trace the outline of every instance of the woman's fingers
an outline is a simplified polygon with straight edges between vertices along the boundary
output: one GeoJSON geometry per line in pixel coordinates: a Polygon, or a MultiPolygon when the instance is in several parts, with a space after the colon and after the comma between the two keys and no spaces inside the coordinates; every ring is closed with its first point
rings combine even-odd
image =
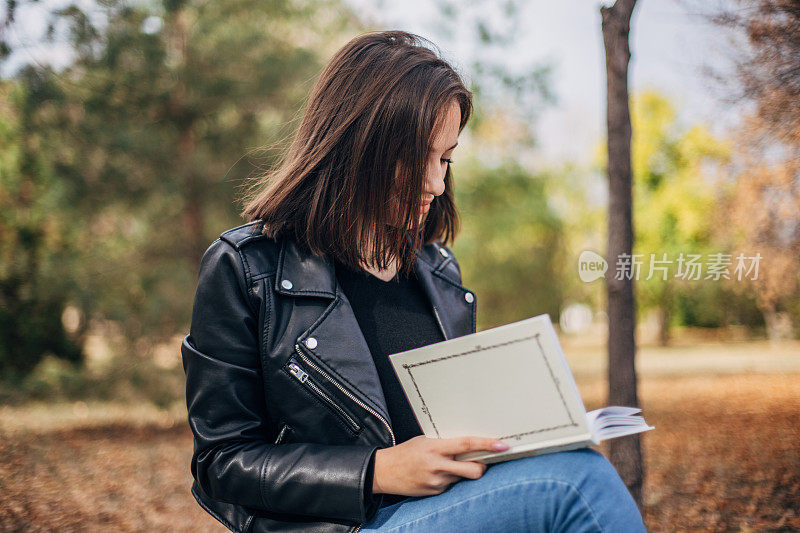
{"type": "Polygon", "coordinates": [[[460,478],[477,479],[481,477],[487,469],[487,465],[478,462],[470,461],[458,461],[445,459],[445,462],[440,467],[440,469],[449,473],[457,476],[460,478]]]}
{"type": "Polygon", "coordinates": [[[458,476],[462,478],[477,479],[481,477],[487,468],[485,464],[473,461],[460,461],[452,460],[453,456],[462,453],[480,451],[502,451],[508,449],[507,445],[496,439],[483,437],[467,436],[450,439],[442,439],[437,443],[436,451],[442,455],[444,460],[440,467],[441,470],[458,476]]]}
{"type": "Polygon", "coordinates": [[[443,454],[452,456],[463,453],[475,451],[506,451],[509,447],[501,441],[493,438],[468,436],[448,439],[441,439],[437,446],[437,451],[443,454]]]}
{"type": "Polygon", "coordinates": [[[479,479],[487,469],[487,465],[476,461],[458,461],[453,458],[457,454],[479,451],[501,451],[509,447],[496,439],[471,436],[448,439],[436,439],[419,436],[389,448],[379,449],[376,453],[373,482],[373,491],[412,496],[439,494],[461,479],[479,479]]]}

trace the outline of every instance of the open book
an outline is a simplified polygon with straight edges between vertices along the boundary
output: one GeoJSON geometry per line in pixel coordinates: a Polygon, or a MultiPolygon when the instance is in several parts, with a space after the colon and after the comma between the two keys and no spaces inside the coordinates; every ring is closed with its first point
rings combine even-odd
{"type": "Polygon", "coordinates": [[[637,408],[614,406],[586,413],[582,400],[548,315],[539,316],[391,355],[390,360],[425,436],[433,438],[448,438],[464,436],[482,436],[500,439],[511,447],[504,452],[471,452],[458,455],[455,459],[478,461],[489,464],[528,456],[586,447],[608,439],[650,430],[637,408]]]}

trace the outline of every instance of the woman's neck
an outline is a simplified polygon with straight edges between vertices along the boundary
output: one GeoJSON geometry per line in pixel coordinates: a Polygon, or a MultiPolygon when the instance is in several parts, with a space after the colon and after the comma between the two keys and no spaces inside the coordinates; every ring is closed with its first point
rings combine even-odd
{"type": "MultiPolygon", "coordinates": [[[[372,264],[368,265],[362,260],[360,266],[365,270],[376,277],[384,281],[390,281],[397,275],[398,267],[396,257],[392,257],[387,268],[381,270],[372,264]]],[[[364,249],[368,250],[372,250],[372,242],[371,238],[364,249]]]]}
{"type": "Polygon", "coordinates": [[[389,265],[386,269],[380,270],[372,266],[367,266],[362,264],[362,266],[366,271],[384,281],[390,281],[396,276],[397,272],[397,264],[395,259],[393,258],[389,265]]]}

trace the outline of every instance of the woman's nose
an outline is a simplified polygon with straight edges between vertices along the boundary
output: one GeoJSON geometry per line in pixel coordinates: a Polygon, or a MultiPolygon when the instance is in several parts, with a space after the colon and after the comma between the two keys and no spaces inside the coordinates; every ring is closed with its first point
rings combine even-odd
{"type": "Polygon", "coordinates": [[[426,180],[425,193],[437,196],[443,194],[445,190],[445,183],[444,179],[446,171],[446,166],[442,169],[437,169],[428,172],[428,175],[426,180]]]}

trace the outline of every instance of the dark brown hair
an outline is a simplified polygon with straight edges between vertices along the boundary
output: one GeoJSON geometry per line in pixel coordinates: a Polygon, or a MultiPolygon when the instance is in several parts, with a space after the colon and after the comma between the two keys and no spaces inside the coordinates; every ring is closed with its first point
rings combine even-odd
{"type": "Polygon", "coordinates": [[[425,169],[431,142],[441,124],[451,101],[457,102],[461,111],[459,131],[463,130],[472,112],[472,95],[452,67],[424,43],[430,43],[419,36],[398,30],[367,33],[352,39],[333,56],[312,88],[300,126],[279,167],[258,180],[248,196],[243,214],[249,220],[264,220],[264,233],[274,237],[285,232],[316,255],[330,254],[354,269],[362,260],[383,270],[395,256],[400,271],[410,273],[418,246],[436,241],[451,242],[458,232],[459,220],[454,201],[451,171],[448,164],[445,177],[445,193],[435,198],[421,227],[418,220],[422,201],[425,169]]]}

